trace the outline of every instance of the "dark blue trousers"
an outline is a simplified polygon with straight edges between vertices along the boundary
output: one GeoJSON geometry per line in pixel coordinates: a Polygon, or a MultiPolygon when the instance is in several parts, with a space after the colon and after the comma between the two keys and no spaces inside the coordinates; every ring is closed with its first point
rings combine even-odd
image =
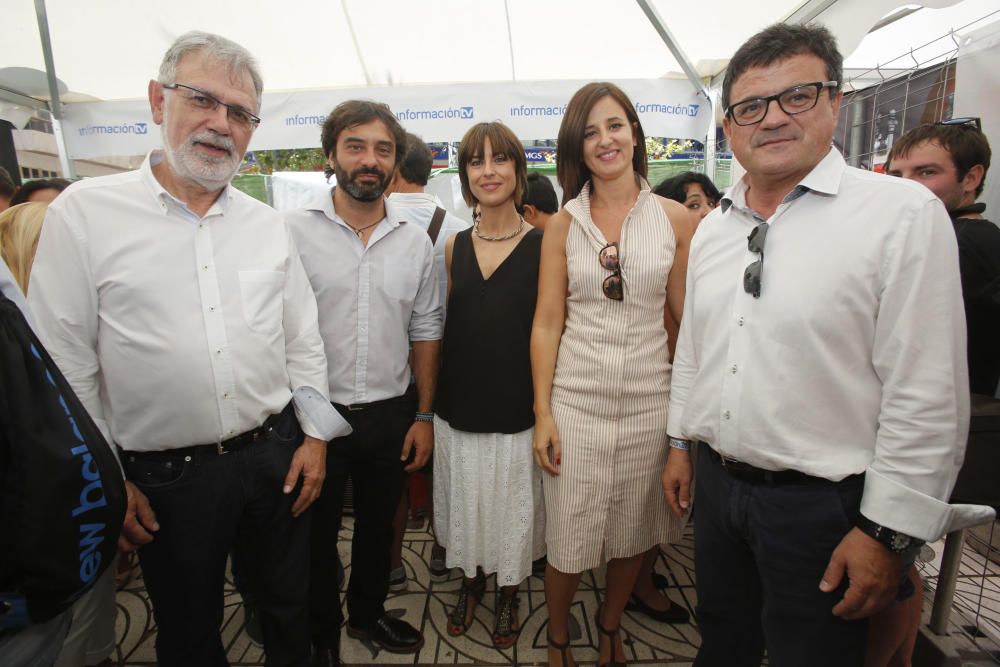
{"type": "Polygon", "coordinates": [[[309,512],[293,519],[291,509],[300,487],[287,496],[281,492],[294,452],[304,438],[290,407],[264,438],[236,452],[220,455],[189,456],[171,451],[134,455],[124,451],[122,458],[126,475],[149,499],[161,528],[138,553],[157,626],[156,653],[160,667],[217,667],[229,665],[219,631],[224,619],[223,597],[226,563],[231,550],[239,560],[241,576],[252,593],[259,611],[268,667],[299,667],[309,664],[310,645],[308,632],[309,512]]]}
{"type": "Polygon", "coordinates": [[[695,559],[697,602],[696,613],[702,640],[695,667],[759,667],[766,648],[770,667],[848,667],[863,665],[867,636],[867,621],[844,621],[832,614],[832,609],[843,596],[847,586],[846,578],[838,590],[824,594],[818,586],[834,549],[855,523],[863,490],[863,475],[836,483],[823,481],[774,485],[749,483],[734,478],[710,455],[708,446],[699,445],[696,480],[695,559]]]}

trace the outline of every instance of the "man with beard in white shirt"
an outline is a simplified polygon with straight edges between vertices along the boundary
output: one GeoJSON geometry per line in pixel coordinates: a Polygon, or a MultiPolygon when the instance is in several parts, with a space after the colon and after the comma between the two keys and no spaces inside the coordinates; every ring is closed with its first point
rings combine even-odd
{"type": "Polygon", "coordinates": [[[405,133],[390,109],[382,103],[353,100],[338,105],[323,123],[321,145],[337,180],[335,188],[318,196],[309,206],[286,216],[319,304],[320,328],[328,360],[331,401],[353,428],[353,434],[333,440],[328,444],[327,487],[316,509],[313,526],[311,628],[320,666],[335,661],[342,617],[334,566],[347,475],[351,475],[354,518],[350,579],[347,592],[348,636],[370,641],[385,651],[404,653],[418,652],[425,642],[417,628],[385,612],[384,603],[388,591],[393,518],[403,489],[405,474],[424,467],[433,447],[433,399],[439,364],[439,349],[443,326],[433,248],[427,232],[388,203],[383,195],[405,149],[405,133]],[[410,345],[415,391],[411,387],[410,345]]]}
{"type": "Polygon", "coordinates": [[[154,122],[162,127],[163,149],[152,151],[138,171],[80,181],[50,205],[33,268],[30,301],[40,336],[89,412],[119,452],[130,502],[119,546],[137,551],[157,626],[156,658],[163,667],[228,664],[220,636],[227,555],[233,550],[259,610],[268,665],[304,666],[311,659],[307,619],[309,507],[319,495],[325,473],[326,441],[337,432],[338,416],[329,408],[325,358],[318,330],[315,299],[289,233],[278,214],[229,185],[259,121],[262,83],[255,60],[243,47],[217,35],[193,32],[180,36],[164,56],[158,78],[147,87],[154,122]]]}

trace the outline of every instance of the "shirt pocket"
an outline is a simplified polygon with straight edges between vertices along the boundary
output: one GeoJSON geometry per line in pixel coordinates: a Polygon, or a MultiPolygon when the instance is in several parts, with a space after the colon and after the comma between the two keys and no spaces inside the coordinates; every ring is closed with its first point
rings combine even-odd
{"type": "Polygon", "coordinates": [[[278,271],[239,271],[239,279],[244,319],[252,331],[263,334],[273,334],[279,331],[282,323],[283,307],[283,290],[285,273],[278,271]]]}
{"type": "Polygon", "coordinates": [[[419,288],[420,278],[419,266],[412,256],[398,254],[385,256],[383,266],[383,288],[389,297],[402,301],[413,301],[419,288]]]}

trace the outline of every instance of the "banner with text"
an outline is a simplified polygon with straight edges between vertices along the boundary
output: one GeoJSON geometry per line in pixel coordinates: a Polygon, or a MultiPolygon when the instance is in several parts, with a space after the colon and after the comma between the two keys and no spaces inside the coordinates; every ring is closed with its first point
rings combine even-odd
{"type": "MultiPolygon", "coordinates": [[[[477,122],[500,120],[524,140],[556,138],[568,100],[585,81],[553,81],[380,87],[265,93],[261,112],[262,122],[251,141],[250,150],[265,150],[319,147],[322,120],[338,103],[350,99],[370,99],[388,104],[404,127],[429,142],[459,141],[466,131],[477,122]]],[[[159,129],[153,123],[146,100],[66,104],[64,130],[70,156],[76,158],[142,154],[162,144],[159,129]]],[[[686,80],[649,79],[616,81],[633,100],[646,136],[703,139],[712,124],[712,111],[686,80]]]]}

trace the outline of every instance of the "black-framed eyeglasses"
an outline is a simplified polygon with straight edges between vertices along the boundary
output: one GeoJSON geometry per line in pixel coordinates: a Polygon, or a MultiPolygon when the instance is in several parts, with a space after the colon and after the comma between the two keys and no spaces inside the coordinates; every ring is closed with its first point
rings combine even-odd
{"type": "Polygon", "coordinates": [[[261,122],[260,118],[241,106],[224,103],[208,93],[197,88],[185,84],[176,83],[172,84],[162,84],[165,89],[176,91],[182,89],[186,92],[182,95],[192,108],[207,112],[214,112],[220,105],[226,108],[228,119],[249,130],[255,129],[261,122]]]}
{"type": "Polygon", "coordinates": [[[760,298],[764,255],[764,249],[768,227],[768,223],[762,222],[753,229],[747,237],[748,251],[760,254],[758,259],[746,267],[743,278],[744,290],[755,298],[760,298]]]}
{"type": "Polygon", "coordinates": [[[606,277],[602,283],[602,289],[604,296],[610,299],[618,301],[623,300],[623,285],[620,267],[619,248],[617,242],[609,242],[599,251],[599,261],[601,266],[605,269],[614,272],[606,277]]]}
{"type": "Polygon", "coordinates": [[[937,125],[948,126],[973,127],[980,131],[982,130],[981,123],[981,119],[978,117],[960,117],[958,118],[954,118],[936,123],[937,125]]]}
{"type": "Polygon", "coordinates": [[[724,111],[737,125],[744,126],[760,123],[766,116],[771,102],[776,101],[783,112],[788,115],[794,115],[806,112],[815,107],[817,103],[822,90],[826,88],[836,89],[840,85],[835,81],[824,81],[803,84],[799,84],[771,96],[750,98],[732,104],[724,111]]]}

